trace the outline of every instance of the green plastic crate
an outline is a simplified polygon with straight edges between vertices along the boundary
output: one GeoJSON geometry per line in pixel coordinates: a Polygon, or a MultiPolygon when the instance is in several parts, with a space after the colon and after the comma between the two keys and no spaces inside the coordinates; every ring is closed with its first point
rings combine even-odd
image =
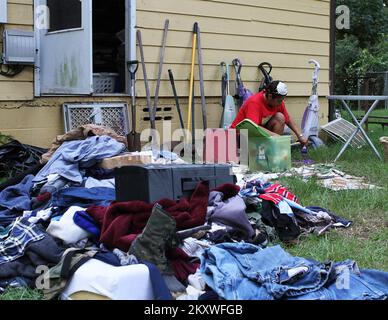
{"type": "Polygon", "coordinates": [[[249,137],[248,141],[249,159],[249,167],[250,171],[279,172],[285,171],[291,168],[291,136],[277,136],[268,138],[262,137],[249,137]]]}

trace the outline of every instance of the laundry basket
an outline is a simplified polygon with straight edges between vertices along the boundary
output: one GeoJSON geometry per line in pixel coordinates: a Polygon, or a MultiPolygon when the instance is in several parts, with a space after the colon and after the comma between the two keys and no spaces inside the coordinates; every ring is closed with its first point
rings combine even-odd
{"type": "Polygon", "coordinates": [[[93,82],[94,92],[97,93],[114,93],[116,88],[119,76],[119,74],[117,73],[94,73],[93,76],[93,82]]]}
{"type": "Polygon", "coordinates": [[[384,158],[387,163],[388,161],[388,136],[384,136],[386,137],[382,137],[379,139],[383,146],[384,150],[384,158]]]}

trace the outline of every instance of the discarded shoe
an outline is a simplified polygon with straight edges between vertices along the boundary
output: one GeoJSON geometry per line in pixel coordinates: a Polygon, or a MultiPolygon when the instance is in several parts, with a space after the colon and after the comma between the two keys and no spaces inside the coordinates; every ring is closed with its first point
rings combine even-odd
{"type": "Polygon", "coordinates": [[[153,208],[151,215],[142,233],[136,237],[136,238],[132,243],[128,253],[136,256],[140,260],[144,260],[155,264],[162,274],[173,274],[173,271],[165,254],[166,249],[172,248],[176,230],[176,223],[169,213],[162,209],[161,205],[157,204],[153,208]]]}

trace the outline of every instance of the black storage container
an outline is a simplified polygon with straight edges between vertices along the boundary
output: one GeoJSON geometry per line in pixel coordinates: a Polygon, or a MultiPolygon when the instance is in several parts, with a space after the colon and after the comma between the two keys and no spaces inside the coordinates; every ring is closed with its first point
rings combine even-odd
{"type": "Polygon", "coordinates": [[[138,200],[152,203],[164,198],[177,200],[183,197],[189,199],[199,182],[204,181],[209,181],[209,188],[213,189],[225,183],[236,183],[236,177],[232,174],[231,165],[213,164],[211,165],[144,165],[128,166],[115,169],[116,201],[122,202],[127,201],[138,200]]]}

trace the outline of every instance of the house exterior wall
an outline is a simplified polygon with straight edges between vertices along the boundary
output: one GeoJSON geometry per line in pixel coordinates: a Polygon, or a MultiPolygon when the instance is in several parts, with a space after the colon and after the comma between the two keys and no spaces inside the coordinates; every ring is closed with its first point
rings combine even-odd
{"type": "MultiPolygon", "coordinates": [[[[321,104],[320,123],[327,123],[328,103],[324,97],[329,94],[330,18],[330,1],[304,0],[293,1],[285,0],[248,0],[242,2],[238,0],[182,0],[178,2],[173,0],[139,0],[137,4],[137,27],[141,30],[151,94],[155,91],[163,30],[165,19],[169,19],[169,30],[165,55],[165,62],[160,89],[160,97],[168,97],[172,95],[167,70],[173,69],[178,95],[188,98],[193,30],[193,23],[198,22],[201,32],[201,37],[204,67],[205,89],[207,100],[208,127],[218,127],[222,110],[220,106],[220,87],[221,71],[219,65],[221,61],[231,63],[234,58],[239,57],[243,63],[242,76],[245,85],[253,91],[257,91],[261,76],[257,67],[260,62],[269,61],[274,67],[272,75],[275,79],[280,79],[286,82],[289,88],[289,96],[286,103],[291,115],[300,123],[311,91],[312,65],[308,64],[309,59],[315,59],[321,63],[319,94],[323,97],[319,100],[321,104]]],[[[195,93],[200,93],[198,72],[196,68],[195,93]]],[[[187,119],[187,101],[181,101],[185,120],[187,119]]],[[[137,89],[141,97],[145,95],[144,87],[140,81],[137,89]]],[[[201,127],[201,115],[198,109],[197,120],[197,127],[201,127]]],[[[143,78],[141,69],[138,78],[143,78]]],[[[233,82],[231,82],[231,90],[233,95],[233,82]]],[[[234,79],[233,70],[230,77],[234,79]]]]}
{"type": "MultiPolygon", "coordinates": [[[[0,101],[25,100],[29,100],[33,99],[33,67],[29,66],[21,73],[13,78],[7,78],[0,75],[0,101]]],[[[8,15],[7,24],[0,24],[0,53],[3,49],[3,32],[4,28],[32,31],[33,29],[33,0],[8,0],[7,3],[8,15]]],[[[0,132],[2,129],[0,126],[0,132]]]]}
{"type": "MultiPolygon", "coordinates": [[[[288,83],[289,93],[286,104],[291,115],[300,123],[311,89],[313,66],[308,64],[308,59],[316,59],[321,65],[319,92],[321,108],[320,115],[320,124],[326,123],[328,115],[328,104],[325,98],[329,93],[330,20],[330,0],[246,0],[243,4],[238,0],[137,0],[136,26],[142,31],[143,42],[151,95],[154,95],[158,70],[159,57],[165,19],[169,19],[169,30],[162,77],[159,103],[162,110],[158,114],[162,120],[172,116],[173,127],[178,128],[179,124],[167,71],[169,69],[173,70],[185,122],[187,118],[192,41],[192,31],[194,22],[198,22],[201,31],[208,123],[208,127],[218,127],[222,110],[220,105],[221,77],[220,61],[231,63],[234,58],[239,57],[243,63],[242,76],[245,85],[253,91],[257,91],[261,76],[257,68],[258,64],[265,61],[271,62],[274,68],[272,74],[275,79],[280,79],[288,83]]],[[[33,73],[30,67],[14,78],[6,79],[0,76],[0,132],[10,134],[22,142],[47,147],[55,136],[63,133],[64,127],[61,105],[65,102],[122,101],[130,104],[128,97],[83,97],[33,98],[33,73]]],[[[9,27],[18,27],[32,30],[32,0],[8,0],[9,27]]],[[[148,128],[145,92],[141,67],[139,66],[137,88],[137,131],[148,128]]],[[[198,70],[196,66],[195,94],[197,98],[196,127],[201,129],[201,119],[199,93],[198,70]]],[[[231,76],[231,90],[233,95],[234,73],[232,69],[231,76]]],[[[157,121],[157,127],[162,128],[162,121],[157,121]]]]}

